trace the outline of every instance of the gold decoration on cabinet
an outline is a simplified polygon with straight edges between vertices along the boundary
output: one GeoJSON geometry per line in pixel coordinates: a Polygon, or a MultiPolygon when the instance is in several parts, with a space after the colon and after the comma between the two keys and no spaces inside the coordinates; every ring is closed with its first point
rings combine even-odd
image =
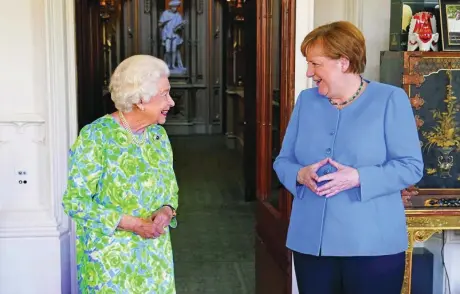
{"type": "Polygon", "coordinates": [[[425,148],[435,147],[438,154],[438,163],[437,168],[440,178],[451,178],[450,170],[454,164],[454,158],[452,154],[460,144],[460,140],[459,129],[456,121],[457,107],[457,99],[452,90],[452,74],[450,70],[446,71],[449,83],[446,87],[447,91],[446,97],[444,100],[446,106],[445,110],[436,109],[432,110],[432,116],[436,123],[436,125],[432,127],[430,131],[422,131],[422,135],[426,138],[427,142],[425,148]]]}

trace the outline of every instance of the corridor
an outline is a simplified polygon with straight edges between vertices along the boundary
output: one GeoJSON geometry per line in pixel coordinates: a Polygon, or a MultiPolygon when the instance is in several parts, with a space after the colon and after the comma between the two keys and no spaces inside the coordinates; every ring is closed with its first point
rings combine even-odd
{"type": "Polygon", "coordinates": [[[244,185],[242,174],[242,158],[236,151],[226,149],[224,136],[194,136],[192,137],[171,137],[174,154],[174,164],[179,186],[178,227],[172,231],[172,237],[176,275],[177,294],[213,293],[218,294],[234,293],[239,294],[251,294],[255,293],[254,246],[254,223],[253,204],[245,202],[243,193],[244,185]]]}

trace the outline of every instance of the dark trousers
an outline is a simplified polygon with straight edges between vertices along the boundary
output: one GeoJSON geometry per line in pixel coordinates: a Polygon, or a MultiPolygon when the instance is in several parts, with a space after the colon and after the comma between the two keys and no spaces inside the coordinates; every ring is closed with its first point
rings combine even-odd
{"type": "Polygon", "coordinates": [[[299,294],[400,294],[402,287],[404,277],[405,261],[405,252],[392,255],[380,256],[339,257],[315,256],[294,252],[294,264],[299,292],[299,294]]]}

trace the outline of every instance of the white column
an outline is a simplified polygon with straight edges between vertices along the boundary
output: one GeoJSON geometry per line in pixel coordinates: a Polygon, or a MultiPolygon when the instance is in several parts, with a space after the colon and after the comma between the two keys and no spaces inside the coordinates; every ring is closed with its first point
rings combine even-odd
{"type": "MultiPolygon", "coordinates": [[[[301,43],[307,34],[314,29],[315,0],[296,0],[296,12],[295,57],[295,100],[301,91],[307,88],[312,88],[312,81],[306,77],[307,67],[306,61],[300,50],[301,43]]],[[[297,286],[296,276],[294,267],[292,262],[292,294],[298,294],[299,292],[297,286]]]]}
{"type": "Polygon", "coordinates": [[[314,29],[315,0],[296,0],[296,10],[295,49],[295,100],[300,92],[304,89],[312,87],[312,83],[311,79],[307,79],[306,75],[307,71],[307,64],[305,58],[300,51],[300,47],[303,40],[308,33],[314,29]]]}
{"type": "Polygon", "coordinates": [[[344,4],[345,14],[345,19],[351,22],[355,25],[360,29],[362,30],[363,28],[363,0],[346,0],[344,4]]]}
{"type": "Polygon", "coordinates": [[[0,196],[0,293],[30,294],[39,293],[70,293],[71,275],[71,253],[69,219],[62,213],[61,200],[66,182],[69,141],[75,138],[76,115],[75,98],[75,69],[73,1],[39,0],[25,0],[21,1],[3,1],[0,13],[0,35],[5,36],[8,41],[0,47],[0,88],[2,92],[0,104],[0,185],[2,189],[0,196]]]}

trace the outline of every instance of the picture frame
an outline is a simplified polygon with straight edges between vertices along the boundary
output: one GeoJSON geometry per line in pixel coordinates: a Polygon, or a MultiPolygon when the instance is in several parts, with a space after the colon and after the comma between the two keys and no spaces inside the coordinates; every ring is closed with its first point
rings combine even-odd
{"type": "Polygon", "coordinates": [[[423,103],[423,107],[416,107],[421,103],[416,101],[423,98],[418,94],[411,98],[411,103],[416,106],[414,110],[418,129],[424,163],[424,175],[420,182],[417,184],[420,194],[432,194],[445,195],[460,194],[460,155],[458,145],[460,142],[460,113],[458,112],[460,108],[460,99],[457,98],[460,93],[459,83],[460,79],[460,70],[440,69],[438,72],[425,76],[425,83],[420,87],[425,97],[430,97],[430,99],[425,99],[423,103]],[[441,86],[435,88],[431,86],[436,84],[441,86]]]}
{"type": "Polygon", "coordinates": [[[460,51],[460,0],[439,0],[440,16],[441,37],[442,49],[444,51],[460,51]]]}
{"type": "Polygon", "coordinates": [[[392,85],[403,88],[408,96],[413,112],[418,133],[424,165],[422,178],[409,189],[419,192],[418,195],[460,197],[460,56],[459,52],[409,51],[385,51],[381,53],[380,81],[392,85]]]}

